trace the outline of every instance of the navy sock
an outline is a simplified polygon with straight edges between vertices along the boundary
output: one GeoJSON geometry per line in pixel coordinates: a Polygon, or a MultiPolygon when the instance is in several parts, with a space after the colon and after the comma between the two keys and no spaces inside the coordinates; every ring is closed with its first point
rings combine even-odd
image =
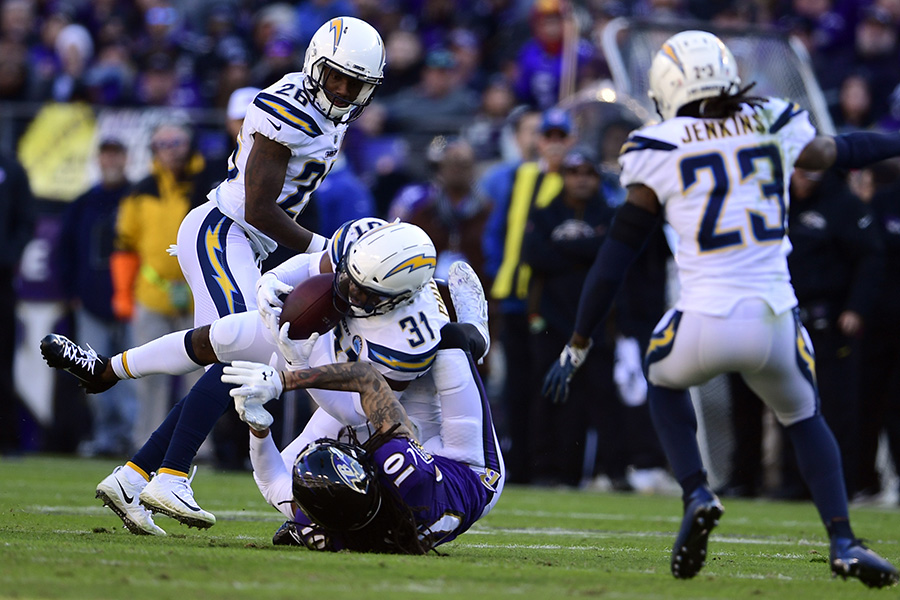
{"type": "Polygon", "coordinates": [[[182,401],[183,407],[161,466],[167,469],[187,473],[200,446],[212,430],[215,424],[231,403],[229,391],[233,386],[220,382],[224,364],[217,364],[210,367],[182,401]]]}
{"type": "Polygon", "coordinates": [[[143,469],[147,475],[159,469],[165,456],[183,407],[184,399],[181,399],[170,411],[160,426],[153,432],[148,440],[132,457],[131,462],[143,469]]]}
{"type": "Polygon", "coordinates": [[[796,454],[799,469],[812,495],[813,500],[830,535],[837,535],[841,537],[853,537],[848,518],[848,505],[839,449],[834,436],[821,415],[816,415],[810,418],[794,424],[786,428],[796,454]]]}
{"type": "Polygon", "coordinates": [[[682,487],[684,497],[688,496],[698,487],[707,483],[697,440],[697,419],[687,390],[677,390],[651,385],[648,390],[648,402],[652,420],[659,439],[676,478],[682,487]]]}

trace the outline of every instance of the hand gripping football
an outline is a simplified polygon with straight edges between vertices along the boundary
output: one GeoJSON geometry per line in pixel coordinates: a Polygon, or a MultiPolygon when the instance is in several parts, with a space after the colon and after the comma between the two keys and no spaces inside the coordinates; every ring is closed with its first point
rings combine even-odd
{"type": "Polygon", "coordinates": [[[304,281],[295,287],[285,299],[280,318],[280,325],[290,322],[289,337],[294,340],[301,340],[306,339],[314,333],[325,333],[335,326],[343,315],[335,306],[333,295],[333,274],[319,274],[304,281]]]}

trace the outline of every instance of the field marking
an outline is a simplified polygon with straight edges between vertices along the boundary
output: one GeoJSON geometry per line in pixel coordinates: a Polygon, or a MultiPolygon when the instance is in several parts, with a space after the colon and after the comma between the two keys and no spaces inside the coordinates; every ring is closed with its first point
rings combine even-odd
{"type": "MultiPolygon", "coordinates": [[[[679,524],[683,517],[675,515],[649,515],[639,516],[632,514],[586,513],[560,513],[536,510],[504,510],[500,509],[497,514],[527,517],[552,518],[568,518],[578,520],[595,520],[619,522],[629,520],[639,520],[648,522],[671,523],[679,524]]],[[[751,519],[747,517],[737,517],[727,516],[729,524],[742,525],[764,523],[770,525],[786,527],[806,527],[815,526],[821,523],[817,520],[796,520],[778,521],[767,519],[751,519]]]]}
{"type": "MultiPolygon", "coordinates": [[[[509,534],[515,534],[539,536],[573,536],[599,539],[618,538],[673,538],[676,530],[644,531],[601,531],[585,529],[509,527],[492,527],[479,522],[467,531],[465,535],[491,536],[509,534]]],[[[710,537],[711,542],[729,544],[828,547],[824,532],[822,538],[812,539],[802,538],[785,540],[769,537],[747,537],[712,533],[710,537]]],[[[105,515],[112,516],[112,512],[101,505],[90,506],[54,505],[26,505],[25,511],[34,514],[65,514],[94,516],[105,515]]],[[[273,510],[269,511],[247,510],[234,510],[216,511],[217,518],[226,521],[268,522],[275,523],[284,522],[284,516],[273,510]]],[[[509,511],[504,514],[515,514],[519,516],[549,517],[556,518],[564,517],[581,518],[574,515],[590,515],[590,513],[566,513],[562,515],[545,511],[509,511]]],[[[677,523],[681,520],[669,517],[642,517],[641,520],[662,523],[677,523]]],[[[610,521],[622,521],[629,517],[618,515],[602,515],[592,514],[591,518],[604,519],[608,516],[610,521]]],[[[85,530],[55,530],[59,533],[86,534],[93,532],[85,530]]],[[[804,523],[792,520],[772,523],[793,526],[804,523]]],[[[879,544],[898,544],[898,540],[873,540],[879,544]]],[[[742,519],[729,519],[729,523],[738,523],[742,519]]]]}
{"type": "MultiPolygon", "coordinates": [[[[110,510],[101,505],[91,506],[55,505],[28,505],[24,507],[25,511],[34,514],[53,514],[92,515],[112,514],[110,510]]],[[[285,517],[273,509],[268,511],[244,510],[230,510],[214,511],[216,516],[225,520],[235,520],[283,522],[285,517]]]]}
{"type": "MultiPolygon", "coordinates": [[[[552,536],[576,536],[603,539],[628,537],[629,538],[674,538],[675,531],[639,532],[602,532],[586,530],[577,530],[557,528],[504,528],[500,527],[487,529],[477,525],[469,529],[465,535],[483,535],[488,536],[510,534],[552,536]]],[[[734,544],[761,545],[798,545],[827,547],[828,543],[824,539],[818,540],[801,539],[789,540],[780,540],[772,538],[749,538],[737,536],[724,536],[713,533],[710,537],[710,541],[734,544]]]]}

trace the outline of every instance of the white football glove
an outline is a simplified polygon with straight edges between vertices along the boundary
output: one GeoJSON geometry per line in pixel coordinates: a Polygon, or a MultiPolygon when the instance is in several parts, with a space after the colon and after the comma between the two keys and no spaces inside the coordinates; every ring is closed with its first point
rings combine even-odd
{"type": "Polygon", "coordinates": [[[276,338],[276,342],[280,351],[286,362],[286,369],[293,371],[309,368],[309,358],[312,352],[314,346],[319,337],[319,333],[313,333],[307,340],[293,340],[289,338],[288,333],[290,327],[290,323],[285,323],[281,328],[276,338]]]}
{"type": "Polygon", "coordinates": [[[279,321],[283,305],[280,295],[290,293],[294,288],[278,279],[273,273],[269,272],[259,278],[256,285],[256,295],[258,310],[266,326],[274,337],[278,337],[279,321]]]}
{"type": "Polygon", "coordinates": [[[274,418],[262,407],[266,402],[280,396],[283,390],[283,385],[280,373],[271,366],[253,362],[243,361],[235,361],[230,365],[225,366],[221,380],[225,383],[241,386],[230,389],[229,394],[234,398],[235,408],[240,418],[252,428],[258,431],[264,430],[272,424],[274,418]]]}

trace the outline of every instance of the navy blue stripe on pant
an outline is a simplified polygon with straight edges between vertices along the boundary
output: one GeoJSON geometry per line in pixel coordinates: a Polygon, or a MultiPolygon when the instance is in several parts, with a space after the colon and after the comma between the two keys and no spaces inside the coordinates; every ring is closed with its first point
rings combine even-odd
{"type": "Polygon", "coordinates": [[[204,278],[204,282],[216,308],[219,317],[247,311],[245,299],[235,280],[227,260],[226,245],[227,236],[234,222],[214,207],[203,221],[197,237],[197,252],[200,269],[204,278]]]}

